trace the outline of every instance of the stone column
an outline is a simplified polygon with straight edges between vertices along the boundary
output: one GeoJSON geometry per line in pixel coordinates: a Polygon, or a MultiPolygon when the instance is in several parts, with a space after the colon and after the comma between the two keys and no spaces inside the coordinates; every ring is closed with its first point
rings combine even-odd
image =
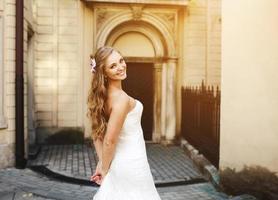
{"type": "Polygon", "coordinates": [[[154,76],[155,81],[154,96],[154,117],[153,115],[154,120],[154,124],[153,139],[154,142],[160,142],[161,138],[161,111],[162,103],[161,99],[162,89],[162,63],[158,63],[160,62],[154,64],[154,72],[155,78],[154,76]]]}
{"type": "Polygon", "coordinates": [[[167,62],[167,73],[166,92],[166,108],[165,131],[165,137],[166,143],[172,143],[175,138],[176,132],[176,69],[177,59],[175,58],[169,58],[167,62]]]}

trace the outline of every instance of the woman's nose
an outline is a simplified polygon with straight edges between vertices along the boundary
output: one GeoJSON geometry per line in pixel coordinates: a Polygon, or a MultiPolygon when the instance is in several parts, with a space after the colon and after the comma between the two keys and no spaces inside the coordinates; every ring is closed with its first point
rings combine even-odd
{"type": "Polygon", "coordinates": [[[119,64],[118,67],[119,70],[123,70],[125,67],[125,65],[123,64],[119,64]]]}

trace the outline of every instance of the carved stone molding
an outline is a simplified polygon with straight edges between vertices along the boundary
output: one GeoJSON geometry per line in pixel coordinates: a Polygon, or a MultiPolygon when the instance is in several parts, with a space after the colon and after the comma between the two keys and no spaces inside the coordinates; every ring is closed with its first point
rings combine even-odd
{"type": "Polygon", "coordinates": [[[136,21],[140,20],[142,16],[143,10],[144,5],[130,5],[132,11],[133,17],[134,20],[136,21]]]}
{"type": "MultiPolygon", "coordinates": [[[[162,45],[163,44],[167,49],[166,53],[167,52],[166,56],[176,56],[175,37],[174,39],[173,35],[165,25],[162,20],[159,20],[158,17],[151,13],[145,12],[145,10],[140,21],[149,24],[154,27],[157,31],[159,31],[164,38],[162,45]]],[[[110,37],[112,32],[115,31],[115,28],[120,25],[125,23],[128,22],[132,21],[132,13],[127,11],[126,13],[124,11],[114,17],[110,18],[110,20],[106,20],[105,24],[99,29],[97,30],[96,39],[96,48],[106,45],[108,37],[110,37]]],[[[159,55],[157,56],[161,56],[163,55],[159,55]]]]}
{"type": "Polygon", "coordinates": [[[112,10],[105,8],[96,8],[96,27],[98,31],[104,23],[105,22],[108,20],[109,20],[109,18],[118,13],[118,11],[112,10]]]}
{"type": "Polygon", "coordinates": [[[86,2],[104,3],[128,3],[132,2],[138,4],[144,4],[161,5],[172,5],[179,6],[183,7],[188,5],[190,0],[131,0],[133,1],[129,0],[82,0],[86,2]]]}
{"type": "Polygon", "coordinates": [[[156,62],[154,65],[154,67],[155,71],[161,73],[162,72],[162,68],[163,64],[160,62],[156,62]]]}
{"type": "Polygon", "coordinates": [[[171,33],[175,33],[176,27],[176,13],[153,13],[156,15],[160,18],[166,23],[168,27],[171,32],[171,33]]]}

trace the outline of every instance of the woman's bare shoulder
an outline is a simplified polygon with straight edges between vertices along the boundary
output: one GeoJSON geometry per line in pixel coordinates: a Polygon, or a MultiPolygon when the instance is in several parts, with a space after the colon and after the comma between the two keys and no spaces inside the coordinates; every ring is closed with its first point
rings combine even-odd
{"type": "Polygon", "coordinates": [[[130,97],[123,91],[119,91],[121,92],[117,92],[117,94],[113,95],[112,99],[111,100],[111,105],[112,109],[115,108],[121,108],[121,109],[125,108],[125,109],[129,107],[130,97]]]}

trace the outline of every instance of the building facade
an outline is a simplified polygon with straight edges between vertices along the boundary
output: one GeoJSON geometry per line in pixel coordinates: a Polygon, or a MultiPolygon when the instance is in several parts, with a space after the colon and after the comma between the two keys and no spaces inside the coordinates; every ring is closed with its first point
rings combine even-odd
{"type": "MultiPolygon", "coordinates": [[[[54,130],[67,127],[83,129],[86,138],[90,137],[90,123],[86,115],[87,111],[87,97],[92,75],[89,68],[89,55],[95,52],[98,47],[108,45],[117,48],[124,56],[128,65],[128,77],[137,77],[128,79],[125,85],[127,91],[144,102],[145,118],[142,126],[147,127],[145,133],[147,139],[156,142],[170,143],[180,136],[181,118],[181,87],[188,85],[198,85],[204,80],[207,85],[220,86],[221,74],[220,66],[221,18],[221,0],[179,0],[175,1],[161,0],[140,1],[76,0],[25,0],[24,44],[25,136],[27,146],[36,142],[43,142],[44,138],[54,130]],[[142,85],[138,92],[132,93],[138,85],[142,85]]],[[[15,0],[2,0],[0,9],[2,38],[1,45],[1,83],[0,116],[1,122],[0,139],[0,168],[12,166],[14,162],[15,128],[14,102],[15,66],[15,0]]]]}
{"type": "MultiPolygon", "coordinates": [[[[13,166],[15,162],[15,62],[15,49],[16,33],[15,6],[16,0],[1,0],[0,5],[0,47],[0,118],[0,168],[4,168],[9,166],[13,166]]],[[[30,0],[26,0],[24,3],[23,35],[24,51],[24,56],[22,65],[24,69],[23,73],[24,79],[24,119],[22,119],[24,124],[24,130],[21,131],[24,133],[24,140],[26,144],[25,154],[27,155],[28,151],[28,132],[27,119],[30,113],[27,113],[27,109],[29,109],[27,96],[32,84],[28,77],[31,69],[34,57],[32,57],[34,50],[33,41],[32,37],[34,36],[36,26],[35,23],[32,1],[30,0]]]]}

